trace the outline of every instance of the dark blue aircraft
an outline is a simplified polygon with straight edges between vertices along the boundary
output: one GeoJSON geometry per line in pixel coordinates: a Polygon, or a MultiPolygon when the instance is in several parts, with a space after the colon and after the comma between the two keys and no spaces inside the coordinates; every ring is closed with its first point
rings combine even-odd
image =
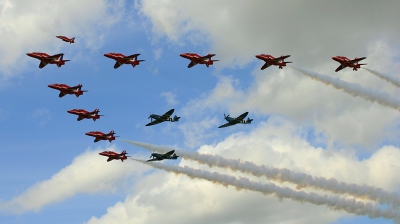
{"type": "Polygon", "coordinates": [[[154,114],[152,114],[149,116],[149,120],[151,117],[151,122],[145,125],[148,126],[149,126],[161,123],[161,122],[168,121],[175,122],[179,121],[180,117],[177,117],[176,115],[172,118],[170,118],[170,117],[174,111],[174,109],[171,109],[163,115],[162,116],[154,114]],[[154,118],[154,122],[153,120],[154,118]]]}
{"type": "Polygon", "coordinates": [[[218,128],[222,128],[234,125],[239,123],[248,124],[249,124],[254,120],[249,118],[246,120],[243,119],[248,115],[248,112],[243,113],[243,114],[236,118],[229,117],[229,115],[225,116],[227,115],[224,114],[225,119],[229,122],[225,124],[218,127],[218,128]]]}
{"type": "Polygon", "coordinates": [[[152,158],[152,159],[145,161],[147,162],[154,161],[158,161],[166,159],[176,159],[180,156],[178,156],[174,153],[175,151],[176,150],[171,150],[173,151],[170,151],[164,154],[154,153],[151,154],[150,158],[152,158]]]}

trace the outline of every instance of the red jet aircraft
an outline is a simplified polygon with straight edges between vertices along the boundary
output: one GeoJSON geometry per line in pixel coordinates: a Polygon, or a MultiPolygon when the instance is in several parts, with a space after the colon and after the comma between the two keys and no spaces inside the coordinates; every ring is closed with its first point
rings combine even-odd
{"type": "Polygon", "coordinates": [[[70,44],[74,43],[74,41],[75,37],[70,38],[63,36],[55,36],[58,38],[66,42],[69,42],[70,44]]]}
{"type": "Polygon", "coordinates": [[[134,67],[140,64],[140,62],[144,61],[146,60],[137,60],[137,57],[141,54],[135,54],[128,56],[126,56],[120,53],[107,53],[103,55],[116,61],[114,68],[116,69],[122,65],[123,64],[130,64],[134,67]]]}
{"type": "Polygon", "coordinates": [[[61,98],[67,94],[75,94],[77,98],[78,97],[84,93],[82,92],[87,92],[87,90],[81,90],[82,86],[82,84],[80,84],[76,86],[71,87],[65,84],[60,84],[56,83],[54,84],[49,84],[48,87],[55,89],[60,91],[59,97],[61,98]]]}
{"type": "Polygon", "coordinates": [[[41,61],[39,65],[40,70],[48,64],[55,64],[59,67],[60,67],[66,63],[64,62],[71,61],[69,60],[63,60],[63,58],[64,54],[62,53],[51,56],[46,53],[39,52],[35,52],[31,53],[27,53],[28,56],[38,59],[41,61]]]}
{"type": "Polygon", "coordinates": [[[334,71],[337,72],[345,68],[346,67],[352,67],[353,69],[353,71],[357,71],[361,66],[362,65],[367,65],[365,64],[358,64],[358,62],[366,58],[367,57],[358,58],[354,58],[356,59],[351,60],[346,57],[342,56],[334,56],[336,57],[332,57],[332,59],[340,63],[341,65],[334,71]]]}
{"type": "Polygon", "coordinates": [[[99,131],[93,131],[85,133],[86,135],[90,136],[95,137],[95,138],[94,142],[97,142],[101,140],[109,140],[109,142],[112,142],[112,140],[115,140],[115,137],[120,137],[118,136],[114,136],[115,132],[113,130],[111,131],[107,134],[104,133],[99,131]]]}
{"type": "Polygon", "coordinates": [[[187,53],[180,54],[181,57],[191,60],[191,61],[188,66],[189,69],[197,64],[204,64],[208,67],[211,65],[213,65],[213,62],[218,61],[220,60],[211,60],[212,57],[216,55],[214,54],[209,54],[205,56],[201,56],[195,53],[189,53],[191,52],[187,53]]]}
{"type": "Polygon", "coordinates": [[[279,66],[279,69],[282,69],[288,63],[293,63],[291,62],[286,62],[283,60],[291,56],[289,55],[281,56],[277,58],[273,57],[272,55],[260,54],[258,55],[255,56],[255,57],[264,61],[265,61],[265,63],[261,68],[261,70],[263,70],[267,68],[272,65],[279,66]]]}
{"type": "Polygon", "coordinates": [[[126,157],[130,157],[131,156],[126,156],[126,154],[128,154],[125,150],[123,151],[119,154],[113,151],[104,151],[99,153],[99,155],[110,157],[107,160],[107,162],[109,162],[113,160],[119,160],[119,158],[122,162],[128,158],[126,157]]]}
{"type": "Polygon", "coordinates": [[[83,119],[93,119],[93,121],[96,121],[96,119],[100,119],[100,116],[105,116],[103,115],[98,115],[99,111],[100,113],[99,109],[96,108],[94,111],[90,112],[83,109],[74,109],[66,111],[69,112],[67,113],[78,115],[77,121],[81,121],[83,119]]]}

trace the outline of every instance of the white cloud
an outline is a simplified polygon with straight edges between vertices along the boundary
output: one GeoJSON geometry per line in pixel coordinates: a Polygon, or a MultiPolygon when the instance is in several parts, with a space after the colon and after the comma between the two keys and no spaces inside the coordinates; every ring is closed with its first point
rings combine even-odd
{"type": "Polygon", "coordinates": [[[163,92],[159,95],[162,97],[166,97],[165,98],[169,106],[174,106],[178,104],[180,102],[176,100],[176,95],[170,92],[163,92]]]}
{"type": "Polygon", "coordinates": [[[46,124],[46,123],[52,119],[52,117],[50,113],[47,109],[43,108],[39,109],[36,109],[34,113],[33,112],[33,117],[38,120],[40,120],[39,125],[42,126],[46,124]]]}
{"type": "MultiPolygon", "coordinates": [[[[26,53],[34,51],[46,52],[50,54],[60,53],[60,49],[67,44],[54,37],[57,35],[76,36],[76,42],[73,47],[87,48],[93,50],[98,49],[102,44],[104,36],[108,28],[120,20],[124,16],[123,0],[102,0],[64,1],[60,0],[48,2],[44,0],[32,1],[16,0],[14,1],[4,1],[0,3],[1,20],[0,29],[0,35],[2,40],[0,43],[0,65],[3,78],[14,76],[19,71],[25,68],[27,62],[35,60],[26,56],[26,53]]],[[[35,61],[36,67],[39,62],[35,61]]]]}
{"type": "Polygon", "coordinates": [[[122,151],[113,146],[105,149],[99,149],[92,151],[89,150],[76,157],[72,163],[55,174],[50,179],[37,183],[29,188],[20,195],[15,197],[10,201],[0,203],[0,211],[15,213],[22,213],[30,211],[40,211],[44,206],[63,201],[77,194],[84,193],[88,194],[103,193],[113,193],[121,185],[123,181],[126,181],[126,177],[134,174],[134,170],[138,171],[133,163],[126,161],[123,163],[116,161],[106,162],[106,157],[97,155],[101,151],[110,150],[118,152],[122,151]]]}
{"type": "Polygon", "coordinates": [[[154,51],[155,59],[156,60],[160,59],[162,55],[163,51],[162,48],[159,48],[154,51]]]}

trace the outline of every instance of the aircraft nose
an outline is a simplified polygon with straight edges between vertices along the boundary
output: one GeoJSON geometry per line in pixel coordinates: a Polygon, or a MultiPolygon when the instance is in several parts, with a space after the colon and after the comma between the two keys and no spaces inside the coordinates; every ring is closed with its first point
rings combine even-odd
{"type": "Polygon", "coordinates": [[[185,58],[186,54],[182,53],[184,54],[180,54],[180,56],[185,58]]]}

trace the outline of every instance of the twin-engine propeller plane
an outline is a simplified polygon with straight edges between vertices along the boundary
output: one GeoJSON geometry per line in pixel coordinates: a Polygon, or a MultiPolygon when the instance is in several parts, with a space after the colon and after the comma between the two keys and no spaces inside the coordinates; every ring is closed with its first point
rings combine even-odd
{"type": "Polygon", "coordinates": [[[82,86],[82,84],[79,84],[76,86],[71,87],[65,84],[60,84],[56,83],[54,84],[49,84],[48,87],[55,89],[60,91],[59,97],[61,98],[67,94],[75,94],[77,98],[78,97],[84,93],[82,92],[87,92],[87,90],[81,90],[82,86]]]}
{"type": "Polygon", "coordinates": [[[121,160],[121,162],[122,162],[128,158],[126,157],[130,157],[131,156],[126,156],[126,154],[128,154],[124,149],[121,153],[117,153],[113,151],[104,151],[99,153],[99,155],[106,156],[108,157],[107,162],[109,162],[113,160],[121,160]]]}
{"type": "Polygon", "coordinates": [[[365,64],[358,64],[358,62],[365,59],[367,57],[356,58],[352,60],[349,59],[349,58],[342,56],[334,56],[336,57],[332,57],[332,59],[340,63],[341,65],[334,71],[337,72],[347,67],[352,67],[353,69],[353,71],[357,71],[361,66],[362,65],[367,65],[365,64]]]}
{"type": "Polygon", "coordinates": [[[152,157],[152,159],[145,161],[147,162],[154,161],[158,161],[166,159],[174,159],[176,160],[179,156],[178,157],[175,153],[174,154],[175,150],[171,150],[173,151],[170,151],[166,153],[162,154],[156,153],[152,153],[150,157],[151,159],[152,157]]]}
{"type": "Polygon", "coordinates": [[[175,122],[179,121],[180,117],[177,117],[176,115],[172,118],[169,117],[174,113],[174,109],[172,109],[170,110],[164,114],[160,116],[160,115],[152,114],[147,118],[151,119],[151,122],[147,124],[145,125],[148,126],[149,126],[161,123],[165,121],[168,121],[175,122]]]}
{"type": "Polygon", "coordinates": [[[120,137],[118,136],[114,136],[115,132],[113,130],[106,134],[105,133],[98,131],[93,131],[85,133],[86,135],[90,136],[95,137],[94,143],[95,142],[97,142],[101,140],[107,140],[111,143],[113,139],[114,141],[116,137],[120,137]]]}
{"type": "Polygon", "coordinates": [[[58,38],[66,42],[69,42],[70,44],[74,43],[74,41],[75,37],[69,38],[65,36],[55,36],[58,38]]]}
{"type": "Polygon", "coordinates": [[[114,66],[114,70],[115,69],[119,68],[122,64],[131,64],[133,68],[134,66],[141,64],[139,63],[146,60],[137,60],[137,57],[141,54],[135,54],[128,56],[123,55],[125,54],[118,53],[112,52],[114,53],[107,53],[103,55],[107,57],[116,60],[116,62],[114,66]]]}
{"type": "Polygon", "coordinates": [[[55,64],[59,67],[60,67],[66,63],[64,62],[71,61],[69,60],[63,60],[63,58],[64,54],[62,53],[51,56],[46,53],[38,52],[34,52],[30,53],[27,53],[28,56],[38,59],[41,61],[39,65],[40,70],[48,64],[55,64]]]}
{"type": "Polygon", "coordinates": [[[100,116],[105,116],[97,114],[100,112],[99,109],[96,108],[94,111],[90,112],[83,109],[74,109],[66,111],[69,112],[67,113],[78,115],[77,121],[81,121],[83,119],[93,119],[93,121],[96,121],[96,119],[100,119],[100,116]]]}
{"type": "Polygon", "coordinates": [[[272,65],[277,66],[279,66],[279,69],[282,69],[288,63],[293,63],[291,62],[286,62],[283,60],[291,56],[289,55],[281,56],[277,58],[276,58],[271,55],[263,54],[258,54],[260,55],[256,55],[255,57],[264,61],[265,63],[261,68],[261,70],[263,70],[267,68],[272,65]]]}
{"type": "Polygon", "coordinates": [[[201,56],[195,53],[189,53],[191,52],[180,54],[181,57],[188,59],[191,61],[188,66],[189,69],[197,64],[204,64],[208,67],[211,65],[213,65],[213,62],[218,61],[220,60],[211,60],[212,57],[216,55],[214,54],[209,54],[205,56],[201,56]]]}
{"type": "Polygon", "coordinates": [[[254,120],[249,118],[246,120],[243,119],[248,115],[248,112],[246,112],[244,113],[238,117],[237,118],[233,118],[228,115],[227,116],[224,114],[225,119],[229,122],[225,124],[218,127],[218,128],[222,128],[234,125],[239,123],[248,124],[249,124],[254,120]]]}

